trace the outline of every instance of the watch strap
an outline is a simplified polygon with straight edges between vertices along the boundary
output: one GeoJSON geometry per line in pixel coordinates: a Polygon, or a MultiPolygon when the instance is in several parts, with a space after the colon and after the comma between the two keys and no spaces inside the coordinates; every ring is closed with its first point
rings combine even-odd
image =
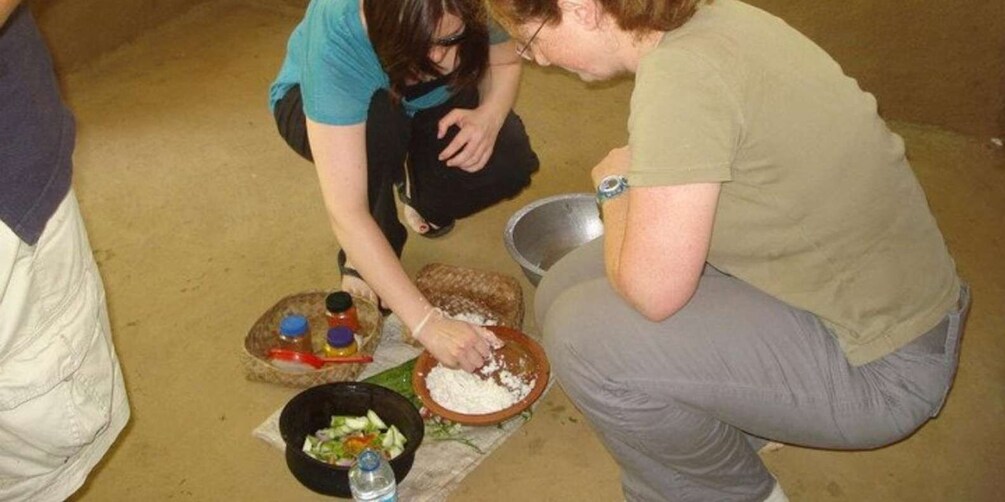
{"type": "Polygon", "coordinates": [[[596,195],[597,203],[601,204],[624,193],[629,186],[627,178],[620,175],[609,175],[602,179],[597,189],[596,195]],[[613,186],[608,187],[611,183],[613,186]]]}

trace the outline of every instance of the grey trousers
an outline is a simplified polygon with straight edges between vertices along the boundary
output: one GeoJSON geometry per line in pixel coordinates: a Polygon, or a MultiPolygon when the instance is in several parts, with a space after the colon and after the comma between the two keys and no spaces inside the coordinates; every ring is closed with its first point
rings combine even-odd
{"type": "Polygon", "coordinates": [[[762,501],[776,483],[756,453],[764,439],[825,449],[873,449],[905,438],[940,411],[957,367],[959,339],[969,303],[969,290],[964,287],[958,307],[933,329],[898,351],[863,366],[850,366],[836,340],[813,314],[791,307],[734,278],[707,266],[693,299],[676,314],[658,324],[645,319],[615,293],[604,275],[601,237],[571,253],[553,266],[538,288],[534,304],[538,325],[543,327],[545,347],[558,381],[589,422],[620,466],[625,497],[631,501],[762,501]]]}

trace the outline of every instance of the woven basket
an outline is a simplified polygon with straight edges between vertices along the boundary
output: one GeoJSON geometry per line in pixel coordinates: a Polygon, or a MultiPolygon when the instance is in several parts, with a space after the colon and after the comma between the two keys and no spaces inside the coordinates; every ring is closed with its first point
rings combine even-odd
{"type": "MultiPolygon", "coordinates": [[[[276,383],[293,387],[308,387],[330,382],[343,381],[354,381],[366,365],[341,363],[326,365],[321,369],[304,372],[290,372],[272,365],[268,360],[268,351],[278,345],[278,327],[282,318],[293,313],[307,316],[315,353],[322,353],[328,325],[325,313],[325,299],[329,291],[311,291],[288,296],[282,299],[262,315],[254,324],[246,336],[242,358],[247,379],[276,383]]],[[[358,349],[359,354],[373,355],[380,339],[383,320],[374,302],[354,296],[353,300],[360,323],[359,335],[362,339],[358,349]]]]}
{"type": "MultiPolygon", "coordinates": [[[[468,314],[475,314],[494,321],[499,325],[522,331],[524,310],[522,290],[519,283],[515,278],[501,273],[434,263],[423,267],[416,276],[416,285],[431,303],[449,315],[468,314]]],[[[414,345],[419,344],[410,335],[410,331],[405,327],[405,340],[414,345]]]]}

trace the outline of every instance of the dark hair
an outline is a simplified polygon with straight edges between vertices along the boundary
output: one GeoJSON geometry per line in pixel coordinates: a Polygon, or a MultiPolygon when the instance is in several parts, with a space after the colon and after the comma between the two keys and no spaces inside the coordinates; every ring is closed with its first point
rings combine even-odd
{"type": "Polygon", "coordinates": [[[364,0],[364,11],[369,39],[391,83],[391,93],[396,101],[401,99],[407,79],[421,80],[425,76],[440,76],[438,66],[429,59],[429,53],[433,46],[437,28],[444,13],[450,13],[460,18],[464,26],[465,36],[457,45],[458,67],[448,76],[448,84],[453,90],[477,85],[484,73],[488,62],[488,38],[487,17],[479,0],[364,0]]]}
{"type": "MultiPolygon", "coordinates": [[[[620,29],[638,34],[654,31],[670,31],[682,25],[692,17],[698,6],[707,0],[594,0],[607,13],[611,15],[620,29]]],[[[556,25],[562,20],[562,13],[557,0],[484,0],[488,11],[508,29],[534,21],[540,22],[546,19],[550,25],[556,25]]]]}

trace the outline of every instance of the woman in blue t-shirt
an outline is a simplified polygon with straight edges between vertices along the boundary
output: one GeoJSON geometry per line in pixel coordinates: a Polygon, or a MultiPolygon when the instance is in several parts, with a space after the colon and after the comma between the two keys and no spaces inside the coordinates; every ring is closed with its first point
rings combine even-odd
{"type": "Polygon", "coordinates": [[[456,221],[516,194],[526,187],[539,165],[521,121],[512,111],[520,75],[520,60],[514,44],[503,31],[489,28],[478,0],[313,0],[289,41],[286,59],[270,91],[270,102],[281,134],[290,146],[316,166],[331,225],[342,248],[339,258],[343,289],[392,309],[441,363],[471,371],[480,366],[493,337],[488,330],[447,318],[430,304],[412,282],[398,261],[408,234],[396,215],[395,192],[403,199],[406,220],[415,232],[432,238],[447,233],[456,221]]]}

